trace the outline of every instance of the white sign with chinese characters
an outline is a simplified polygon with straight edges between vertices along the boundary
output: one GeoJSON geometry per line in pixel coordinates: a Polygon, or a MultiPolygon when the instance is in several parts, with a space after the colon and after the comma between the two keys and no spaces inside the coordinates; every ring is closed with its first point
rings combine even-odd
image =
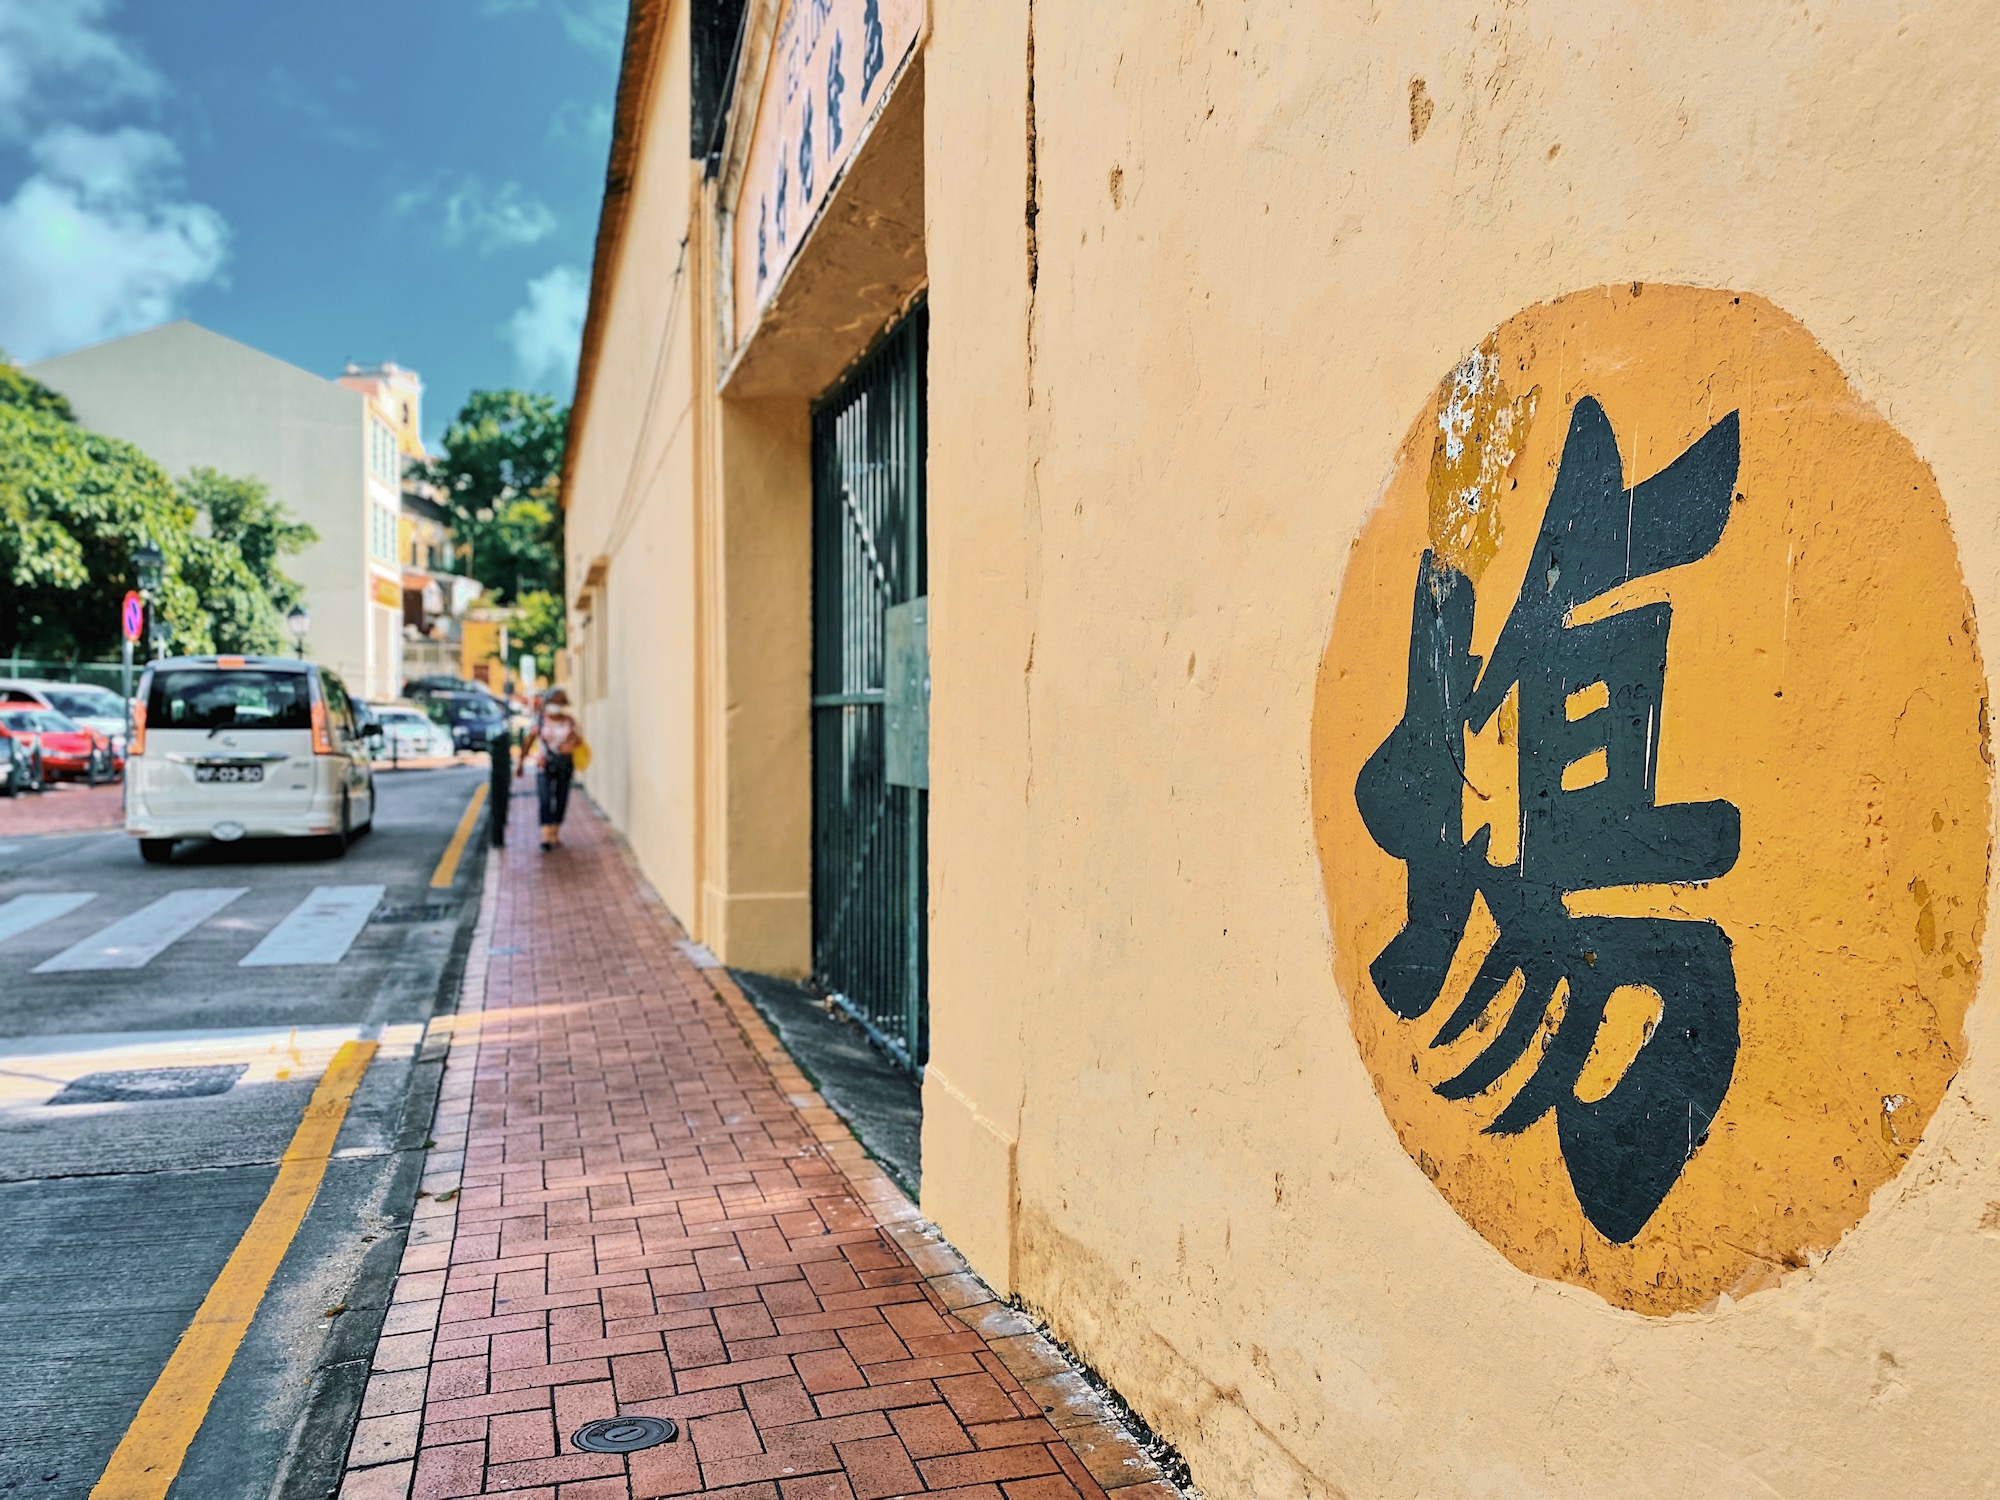
{"type": "Polygon", "coordinates": [[[756,107],[750,144],[735,203],[733,258],[735,322],[739,344],[754,326],[847,163],[866,124],[881,105],[919,33],[923,16],[923,0],[789,0],[780,14],[771,60],[756,107]]]}

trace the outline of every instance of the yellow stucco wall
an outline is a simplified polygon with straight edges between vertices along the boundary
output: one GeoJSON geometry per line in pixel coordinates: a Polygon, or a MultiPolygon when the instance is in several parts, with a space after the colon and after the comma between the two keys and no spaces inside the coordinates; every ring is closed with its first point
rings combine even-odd
{"type": "Polygon", "coordinates": [[[593,800],[625,835],[648,878],[683,920],[698,922],[697,585],[693,432],[689,414],[694,392],[694,337],[699,318],[691,258],[681,252],[697,200],[698,169],[687,158],[688,43],[685,7],[675,7],[665,31],[635,180],[620,274],[613,278],[589,417],[579,436],[565,509],[571,595],[587,591],[587,609],[576,620],[572,639],[582,647],[574,684],[593,762],[582,778],[593,800]]]}
{"type": "Polygon", "coordinates": [[[489,676],[494,690],[499,691],[504,668],[501,661],[503,640],[504,619],[495,612],[482,612],[490,617],[468,617],[462,622],[461,633],[459,675],[469,678],[478,676],[481,668],[489,676]]]}
{"type": "MultiPolygon", "coordinates": [[[[1348,866],[1316,836],[1315,727],[1323,664],[1363,555],[1393,559],[1401,611],[1369,654],[1398,691],[1405,679],[1412,553],[1356,541],[1393,495],[1399,453],[1460,361],[1523,310],[1595,288],[1695,286],[1760,298],[1825,357],[1804,395],[1881,421],[1923,476],[1911,504],[1936,589],[1971,606],[1931,729],[1939,760],[1971,778],[1961,811],[1972,833],[1950,849],[1957,944],[1979,932],[1988,805],[1975,627],[1994,617],[2000,524],[1992,403],[2000,338],[1990,96],[2000,53],[1984,6],[1649,4],[1294,6],[939,2],[927,46],[926,201],[931,320],[933,1062],[925,1090],[925,1207],[992,1280],[1019,1292],[1186,1452],[1211,1496],[1983,1494],[1991,1490],[2000,1363],[1999,1029],[1990,984],[1922,946],[1923,905],[1898,862],[1845,890],[1819,865],[1766,861],[1772,899],[1731,887],[1732,919],[1777,929],[1736,944],[1744,976],[1758,941],[1805,955],[1778,993],[1837,1039],[1852,1017],[1937,1004],[1936,1110],[1914,1140],[1882,1115],[1884,1171],[1861,1174],[1836,1213],[1826,1164],[1777,1111],[1743,1155],[1765,1201],[1813,1204],[1817,1224],[1678,1296],[1648,1301],[1616,1267],[1576,1276],[1439,1190],[1390,1117],[1356,1037],[1381,1005],[1361,975],[1373,953],[1327,890],[1348,866]],[[1889,1000],[1810,956],[1896,925],[1889,1000]],[[1032,291],[1024,182],[1036,183],[1032,291]]],[[[1795,799],[1833,845],[1870,838],[1853,781],[1904,763],[1827,755],[1827,795],[1795,799]]],[[[1822,547],[1818,587],[1868,590],[1882,557],[1836,526],[1797,540],[1822,547]]],[[[1628,437],[1638,407],[1605,399],[1638,481],[1700,434],[1701,423],[1628,437]]],[[[1749,857],[1763,856],[1756,754],[1728,753],[1749,857]]],[[[1726,714],[1668,719],[1674,765],[1700,780],[1697,732],[1727,738],[1726,714]]],[[[1876,727],[1905,707],[1879,679],[1840,703],[1850,722],[1876,727]]],[[[1747,572],[1744,649],[1773,650],[1763,610],[1768,574],[1747,572]]],[[[1700,333],[1678,325],[1677,381],[1703,379],[1700,333]]],[[[1645,1274],[1698,1258],[1681,1220],[1645,1274]]],[[[1716,366],[1742,389],[1758,361],[1718,340],[1716,366]]],[[[1549,399],[1580,399],[1575,366],[1536,376],[1549,399]]],[[[1846,1066],[1798,1111],[1848,1105],[1846,1066]]],[[[1855,608],[1893,655],[1896,609],[1855,608]]],[[[1744,980],[1745,1060],[1767,1006],[1744,980]]],[[[1802,758],[1859,740],[1799,738],[1802,758]]],[[[1687,640],[1722,640],[1686,606],[1687,640]]],[[[1662,801],[1719,793],[1663,781],[1662,801]]],[[[1913,660],[1951,656],[1933,631],[1913,660]]],[[[1668,713],[1690,696],[1670,665],[1668,713]]],[[[1533,1215],[1525,1190],[1495,1212],[1533,1215]]]]}

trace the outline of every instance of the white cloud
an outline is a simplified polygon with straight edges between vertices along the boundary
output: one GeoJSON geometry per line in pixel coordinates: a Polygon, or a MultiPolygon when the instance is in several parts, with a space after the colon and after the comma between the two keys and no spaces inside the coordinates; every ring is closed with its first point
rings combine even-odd
{"type": "Polygon", "coordinates": [[[588,276],[578,267],[564,265],[528,282],[526,302],[511,315],[504,332],[513,349],[522,380],[528,384],[566,390],[573,384],[588,296],[588,276]]]}
{"type": "MultiPolygon", "coordinates": [[[[273,64],[266,75],[264,94],[271,103],[303,120],[308,137],[339,146],[357,149],[380,149],[385,143],[381,133],[372,126],[346,119],[319,99],[282,64],[273,64]]],[[[338,76],[333,82],[337,91],[353,93],[353,80],[338,76]]]]}
{"type": "Polygon", "coordinates": [[[63,125],[43,133],[30,149],[36,169],[0,209],[0,343],[16,359],[29,360],[166,321],[175,315],[185,295],[219,274],[227,256],[228,230],[220,215],[207,206],[177,199],[179,156],[172,143],[156,132],[130,127],[101,133],[63,125]]]}
{"type": "Polygon", "coordinates": [[[454,248],[470,244],[482,254],[533,245],[556,231],[559,220],[547,206],[527,194],[517,182],[508,181],[490,193],[477,176],[467,176],[449,193],[434,185],[415,188],[395,195],[389,209],[394,217],[430,219],[444,244],[454,248]]]}
{"type": "MultiPolygon", "coordinates": [[[[550,6],[570,40],[588,50],[615,57],[622,51],[627,15],[626,0],[551,0],[550,6]]],[[[536,9],[539,0],[481,0],[480,12],[487,17],[503,16],[536,9]]]]}
{"type": "Polygon", "coordinates": [[[51,119],[73,118],[118,104],[155,101],[166,93],[163,79],[131,46],[104,28],[114,0],[0,0],[0,138],[22,140],[51,119]]]}
{"type": "Polygon", "coordinates": [[[572,143],[587,148],[601,150],[608,146],[612,123],[612,108],[608,102],[585,103],[578,100],[568,100],[559,106],[552,117],[548,132],[548,139],[572,143]]]}
{"type": "Polygon", "coordinates": [[[446,244],[455,246],[473,241],[482,253],[536,243],[556,230],[557,218],[545,205],[527,195],[518,183],[509,181],[489,196],[476,178],[469,178],[444,202],[442,231],[446,244]]]}
{"type": "Polygon", "coordinates": [[[627,18],[627,7],[623,0],[556,0],[556,8],[569,39],[588,49],[615,57],[622,51],[627,18]]]}
{"type": "Polygon", "coordinates": [[[93,131],[76,123],[116,108],[155,105],[166,96],[166,83],[138,51],[108,28],[117,0],[0,0],[0,144],[26,143],[32,169],[0,206],[0,343],[16,358],[31,359],[163,321],[175,315],[187,293],[218,276],[228,253],[228,227],[212,208],[185,200],[180,181],[180,157],[172,142],[156,131],[135,127],[93,131]]]}

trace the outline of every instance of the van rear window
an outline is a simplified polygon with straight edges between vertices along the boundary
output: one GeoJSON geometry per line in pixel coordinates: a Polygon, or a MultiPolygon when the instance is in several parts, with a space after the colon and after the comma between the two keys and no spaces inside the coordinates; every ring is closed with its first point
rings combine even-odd
{"type": "Polygon", "coordinates": [[[311,727],[309,674],[245,669],[182,668],[155,671],[147,706],[147,729],[270,729],[303,730],[311,727]]]}

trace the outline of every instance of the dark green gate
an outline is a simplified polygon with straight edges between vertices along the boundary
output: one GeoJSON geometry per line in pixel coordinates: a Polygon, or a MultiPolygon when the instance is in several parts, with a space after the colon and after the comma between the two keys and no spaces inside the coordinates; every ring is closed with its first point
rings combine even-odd
{"type": "Polygon", "coordinates": [[[909,1068],[920,1071],[927,1055],[926,848],[929,683],[925,592],[925,387],[927,319],[921,305],[816,406],[813,415],[814,592],[813,743],[814,810],[813,887],[814,963],[818,982],[909,1068]]]}

